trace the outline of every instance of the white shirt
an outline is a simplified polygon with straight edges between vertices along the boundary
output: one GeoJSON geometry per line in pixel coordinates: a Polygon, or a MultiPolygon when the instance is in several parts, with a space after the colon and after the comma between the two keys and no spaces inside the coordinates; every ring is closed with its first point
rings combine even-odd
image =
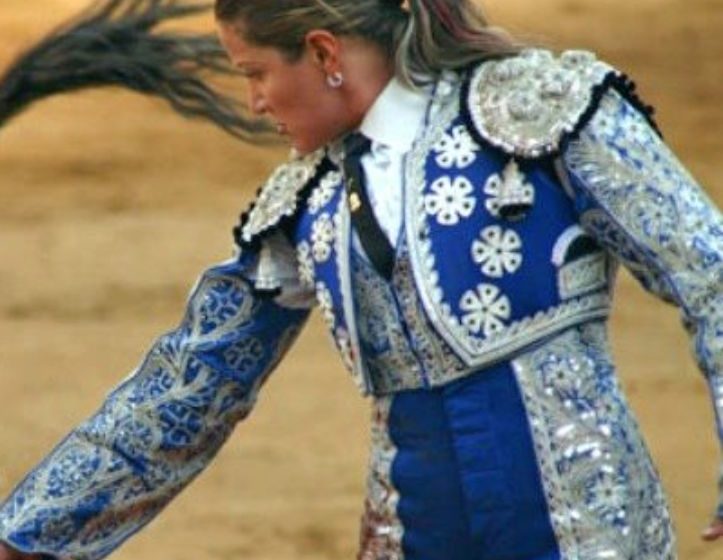
{"type": "MultiPolygon", "coordinates": [[[[367,112],[358,130],[372,141],[370,152],[362,157],[361,163],[365,173],[367,190],[374,213],[380,225],[393,247],[397,244],[403,218],[403,168],[404,158],[411,148],[424,123],[431,96],[431,92],[410,90],[394,77],[382,91],[367,112]]],[[[282,293],[274,299],[278,304],[292,308],[312,308],[316,301],[313,286],[304,285],[298,278],[296,253],[282,234],[277,233],[264,240],[258,261],[249,276],[261,287],[268,289],[280,287],[282,293]]],[[[353,239],[357,249],[364,252],[355,232],[353,239]]]]}
{"type": "Polygon", "coordinates": [[[372,208],[381,228],[387,236],[392,246],[396,246],[403,218],[403,169],[404,157],[410,150],[423,125],[431,95],[428,91],[415,91],[404,86],[397,78],[393,78],[379,95],[365,115],[358,130],[372,141],[370,152],[362,157],[361,163],[365,173],[367,190],[372,208]]]}

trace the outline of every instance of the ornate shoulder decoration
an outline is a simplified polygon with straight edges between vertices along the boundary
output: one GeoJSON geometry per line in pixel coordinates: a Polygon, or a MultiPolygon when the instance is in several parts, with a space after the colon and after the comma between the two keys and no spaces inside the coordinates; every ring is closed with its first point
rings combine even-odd
{"type": "Polygon", "coordinates": [[[238,244],[242,246],[251,244],[264,233],[281,224],[286,220],[294,216],[298,208],[302,193],[316,175],[324,159],[325,153],[323,148],[305,156],[294,159],[277,167],[265,184],[259,189],[257,197],[248,210],[241,215],[240,223],[234,230],[234,236],[238,244]]]}
{"type": "Polygon", "coordinates": [[[622,74],[587,51],[567,51],[557,57],[548,51],[539,49],[526,49],[516,56],[482,63],[473,72],[465,93],[464,106],[473,131],[486,143],[516,157],[535,159],[559,153],[567,139],[578,131],[590,117],[604,90],[617,81],[628,90],[633,89],[622,74]]]}

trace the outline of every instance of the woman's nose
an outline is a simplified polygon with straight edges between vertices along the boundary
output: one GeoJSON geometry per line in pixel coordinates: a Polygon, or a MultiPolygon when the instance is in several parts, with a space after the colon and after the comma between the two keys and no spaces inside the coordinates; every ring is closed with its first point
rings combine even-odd
{"type": "Polygon", "coordinates": [[[254,114],[260,115],[264,114],[267,110],[266,103],[262,95],[252,87],[249,87],[248,94],[248,101],[249,107],[254,114]]]}

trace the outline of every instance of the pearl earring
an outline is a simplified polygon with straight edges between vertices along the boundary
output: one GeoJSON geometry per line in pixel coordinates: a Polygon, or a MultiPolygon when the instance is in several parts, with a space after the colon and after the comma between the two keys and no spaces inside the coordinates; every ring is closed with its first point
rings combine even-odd
{"type": "Polygon", "coordinates": [[[329,86],[334,89],[338,89],[342,85],[344,81],[343,74],[337,71],[330,75],[327,75],[326,79],[329,86]]]}

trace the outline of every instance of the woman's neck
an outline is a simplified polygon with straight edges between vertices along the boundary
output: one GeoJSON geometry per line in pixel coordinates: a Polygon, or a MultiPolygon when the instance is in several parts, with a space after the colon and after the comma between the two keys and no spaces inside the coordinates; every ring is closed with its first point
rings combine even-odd
{"type": "Polygon", "coordinates": [[[344,54],[342,71],[345,77],[344,92],[346,105],[352,128],[357,128],[374,102],[387,85],[394,75],[394,64],[379,47],[368,42],[354,38],[345,38],[343,42],[344,46],[344,54]]]}

